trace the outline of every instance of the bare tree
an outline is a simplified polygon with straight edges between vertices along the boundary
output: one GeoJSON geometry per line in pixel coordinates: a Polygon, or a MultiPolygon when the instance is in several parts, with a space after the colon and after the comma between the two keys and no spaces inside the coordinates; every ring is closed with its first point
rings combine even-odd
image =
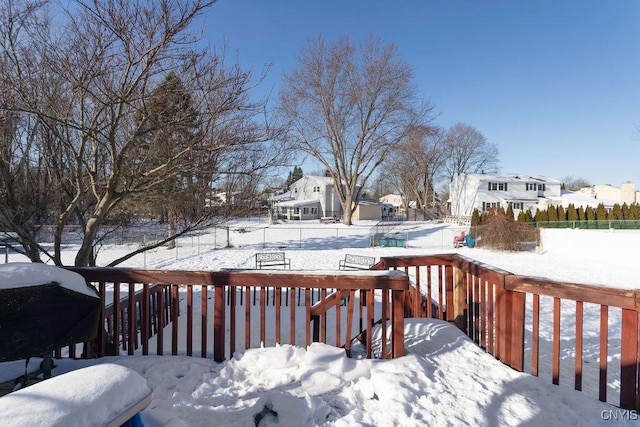
{"type": "Polygon", "coordinates": [[[343,223],[351,225],[352,215],[357,206],[360,189],[365,187],[370,177],[391,151],[406,138],[409,129],[425,117],[428,109],[417,104],[411,68],[399,58],[396,48],[391,44],[386,45],[371,37],[364,44],[357,46],[344,36],[334,43],[328,43],[320,36],[309,40],[301,52],[296,68],[289,74],[285,75],[285,83],[280,95],[279,110],[289,127],[289,138],[303,151],[311,155],[329,172],[339,196],[343,212],[343,223]]]}
{"type": "Polygon", "coordinates": [[[586,179],[582,178],[576,178],[570,175],[562,178],[562,181],[565,189],[574,191],[586,187],[590,187],[591,185],[586,179]]]}
{"type": "MultiPolygon", "coordinates": [[[[101,237],[100,231],[116,208],[136,196],[150,194],[163,188],[166,194],[177,191],[189,191],[192,183],[206,184],[219,175],[254,173],[274,161],[283,146],[268,145],[274,129],[265,125],[265,103],[249,101],[249,90],[256,84],[250,72],[225,63],[225,54],[197,48],[198,37],[188,29],[196,16],[214,4],[216,0],[155,1],[129,0],[80,0],[63,15],[62,21],[53,26],[47,15],[26,3],[7,8],[8,23],[21,23],[29,30],[19,35],[10,24],[4,26],[2,53],[8,64],[2,75],[3,86],[15,88],[16,96],[2,106],[2,113],[15,113],[32,118],[46,131],[49,140],[44,143],[50,170],[62,187],[55,223],[55,262],[60,263],[60,246],[65,225],[75,223],[82,229],[82,242],[75,258],[75,265],[89,265],[95,262],[95,248],[101,237]],[[157,99],[157,87],[172,73],[179,74],[183,93],[188,94],[191,108],[198,117],[197,126],[191,114],[184,114],[157,99]],[[232,158],[248,153],[261,161],[248,165],[254,169],[226,169],[228,165],[239,166],[232,158]],[[167,192],[167,185],[175,186],[167,192]]],[[[206,222],[204,211],[166,241],[206,222]]]]}
{"type": "Polygon", "coordinates": [[[446,177],[450,183],[457,176],[464,173],[478,173],[484,171],[489,171],[497,167],[499,151],[496,145],[488,142],[483,134],[471,126],[463,123],[457,123],[447,131],[446,136],[447,150],[449,153],[448,159],[445,164],[446,177]]]}
{"type": "Polygon", "coordinates": [[[385,162],[385,175],[395,188],[403,197],[403,202],[407,208],[409,201],[415,201],[418,209],[426,210],[436,202],[435,193],[435,187],[447,159],[447,155],[444,131],[438,127],[421,125],[412,128],[407,139],[401,143],[385,162]]]}

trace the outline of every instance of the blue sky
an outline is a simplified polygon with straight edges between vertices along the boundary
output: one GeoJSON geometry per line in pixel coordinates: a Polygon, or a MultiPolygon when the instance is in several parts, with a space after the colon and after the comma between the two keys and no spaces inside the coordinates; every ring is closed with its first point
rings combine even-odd
{"type": "Polygon", "coordinates": [[[403,60],[413,67],[419,96],[433,103],[438,114],[433,123],[445,127],[461,121],[473,126],[500,149],[500,171],[544,175],[559,179],[569,176],[586,179],[592,184],[613,184],[632,181],[640,188],[640,0],[525,1],[417,0],[406,1],[350,0],[297,1],[289,0],[220,0],[202,18],[205,37],[216,47],[225,41],[240,64],[260,72],[265,65],[270,65],[269,74],[257,96],[273,91],[274,101],[284,72],[289,72],[296,64],[296,57],[309,38],[321,34],[330,41],[346,34],[357,43],[373,33],[387,43],[396,43],[403,60]]]}

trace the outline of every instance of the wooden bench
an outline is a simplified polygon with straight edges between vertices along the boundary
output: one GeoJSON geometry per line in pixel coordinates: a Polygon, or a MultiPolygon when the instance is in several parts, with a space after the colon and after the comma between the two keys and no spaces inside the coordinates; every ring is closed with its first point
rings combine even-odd
{"type": "Polygon", "coordinates": [[[280,266],[285,267],[290,269],[290,259],[286,258],[284,252],[264,252],[262,253],[256,253],[255,257],[256,269],[262,269],[263,267],[276,266],[280,266]]]}
{"type": "Polygon", "coordinates": [[[339,261],[339,270],[367,270],[371,268],[375,263],[375,257],[371,257],[358,255],[346,254],[344,259],[339,261]]]}

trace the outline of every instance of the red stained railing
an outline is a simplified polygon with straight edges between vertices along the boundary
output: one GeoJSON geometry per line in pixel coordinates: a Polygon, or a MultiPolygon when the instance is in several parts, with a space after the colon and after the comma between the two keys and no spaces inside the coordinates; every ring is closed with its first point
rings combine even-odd
{"type": "MultiPolygon", "coordinates": [[[[404,317],[427,317],[453,322],[483,349],[510,367],[536,375],[548,374],[555,385],[570,376],[575,390],[582,390],[585,382],[585,343],[598,346],[597,355],[590,349],[589,358],[597,357],[597,386],[599,399],[607,402],[609,385],[619,383],[619,407],[639,410],[640,291],[574,284],[514,275],[458,255],[442,255],[386,257],[373,267],[373,271],[328,274],[324,272],[240,271],[205,272],[191,271],[156,271],[113,268],[71,268],[104,290],[107,285],[114,289],[114,307],[104,309],[105,325],[114,333],[115,347],[132,354],[140,345],[142,354],[149,354],[153,333],[168,330],[155,336],[155,354],[165,354],[165,339],[170,342],[171,354],[176,354],[183,346],[187,355],[199,354],[221,362],[237,350],[281,343],[304,345],[319,341],[345,348],[350,354],[353,336],[361,337],[367,357],[400,357],[403,353],[404,317]],[[586,305],[595,305],[600,321],[585,328],[585,309],[586,305]],[[620,337],[609,335],[612,312],[619,314],[620,337]],[[619,369],[610,369],[610,349],[613,345],[620,354],[619,369]],[[376,321],[381,327],[380,348],[374,352],[373,334],[376,321]],[[573,355],[572,372],[561,361],[568,350],[573,355]],[[543,332],[541,325],[552,325],[551,330],[543,332]],[[187,308],[179,317],[177,307],[182,306],[187,308]],[[199,328],[201,337],[193,336],[199,328]]],[[[105,354],[104,331],[100,331],[98,354],[105,354]]]]}
{"type": "Polygon", "coordinates": [[[608,387],[614,383],[619,383],[619,407],[640,410],[639,386],[640,382],[640,330],[639,325],[640,291],[559,282],[545,279],[519,276],[485,265],[456,254],[452,255],[414,256],[382,258],[374,269],[399,269],[406,272],[412,279],[412,286],[410,290],[407,317],[431,317],[454,322],[476,343],[505,364],[519,371],[527,371],[536,376],[540,374],[541,362],[550,367],[551,382],[559,385],[561,376],[561,355],[573,354],[572,388],[583,390],[584,356],[584,345],[587,340],[598,347],[598,396],[601,401],[607,401],[608,387]],[[584,311],[585,303],[599,306],[600,321],[597,329],[592,326],[586,332],[584,311]],[[611,320],[609,314],[612,309],[620,313],[620,336],[612,337],[609,333],[611,320]],[[619,348],[620,357],[619,366],[610,373],[610,347],[619,348]],[[552,324],[549,343],[541,337],[541,324],[552,324]],[[541,314],[541,297],[551,301],[553,307],[541,314]],[[530,360],[530,369],[525,368],[525,360],[530,360]],[[542,344],[550,351],[541,352],[542,344]],[[565,328],[563,322],[571,325],[565,328]]]}
{"type": "Polygon", "coordinates": [[[212,352],[214,360],[221,361],[229,357],[237,350],[285,343],[310,346],[312,340],[324,342],[351,350],[352,338],[360,332],[367,331],[366,354],[371,357],[374,319],[383,318],[381,357],[400,357],[403,353],[404,311],[403,305],[409,285],[407,275],[391,272],[371,271],[359,273],[338,272],[334,274],[307,272],[286,272],[230,271],[216,272],[161,270],[141,270],[118,268],[83,268],[69,267],[97,285],[104,296],[107,285],[113,292],[113,305],[102,307],[106,330],[100,330],[97,340],[99,356],[107,354],[105,335],[110,335],[114,347],[131,354],[140,344],[142,355],[150,354],[150,343],[152,336],[156,343],[155,354],[165,354],[165,340],[169,339],[172,356],[177,354],[182,347],[189,356],[199,351],[203,358],[212,352]],[[185,297],[186,311],[179,316],[180,296],[185,297]],[[374,293],[381,295],[383,305],[374,303],[374,293]],[[166,325],[170,332],[154,334],[166,325]],[[388,320],[390,331],[388,338],[386,324],[388,320]],[[200,337],[193,336],[197,330],[201,331],[200,337]],[[361,304],[361,294],[365,299],[361,304]],[[363,325],[359,330],[356,325],[363,325]]]}

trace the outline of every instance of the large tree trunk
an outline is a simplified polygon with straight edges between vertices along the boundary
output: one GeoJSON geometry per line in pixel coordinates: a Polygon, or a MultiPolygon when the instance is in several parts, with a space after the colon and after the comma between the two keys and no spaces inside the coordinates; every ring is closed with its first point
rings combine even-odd
{"type": "Polygon", "coordinates": [[[352,225],[353,207],[353,198],[351,194],[346,194],[345,197],[344,203],[342,207],[343,211],[343,216],[342,220],[343,224],[351,226],[352,225]]]}
{"type": "Polygon", "coordinates": [[[85,226],[83,240],[81,246],[76,255],[75,262],[75,266],[95,266],[95,256],[93,249],[99,231],[111,209],[116,206],[118,199],[110,196],[111,192],[107,196],[103,197],[100,201],[93,214],[88,220],[85,226]]]}
{"type": "MultiPolygon", "coordinates": [[[[174,209],[169,209],[167,213],[167,237],[170,238],[175,235],[175,214],[173,210],[174,209]]],[[[176,243],[175,244],[175,239],[171,239],[167,244],[167,249],[172,250],[170,249],[175,249],[176,243]]]]}

